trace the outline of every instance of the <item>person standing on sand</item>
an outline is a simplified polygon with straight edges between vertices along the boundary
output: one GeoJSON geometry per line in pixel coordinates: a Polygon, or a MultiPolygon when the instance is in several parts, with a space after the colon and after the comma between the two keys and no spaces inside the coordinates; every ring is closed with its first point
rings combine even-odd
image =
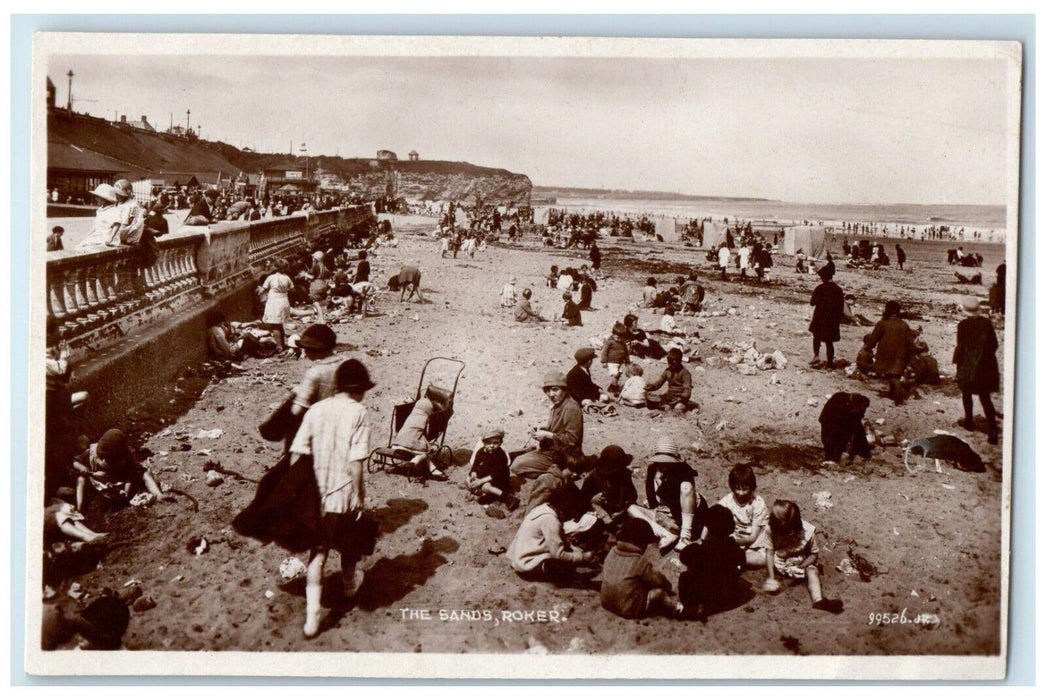
{"type": "Polygon", "coordinates": [[[338,366],[335,374],[336,394],[315,404],[307,411],[291,447],[292,460],[296,462],[310,456],[319,492],[320,525],[318,540],[311,545],[306,574],[306,618],[302,633],[308,639],[319,634],[323,572],[330,547],[337,547],[341,556],[342,576],[342,595],[347,599],[352,598],[363,584],[364,572],[356,568],[358,554],[344,536],[346,531],[354,528],[363,513],[365,496],[364,465],[369,454],[370,429],[366,407],[361,403],[366,392],[374,386],[364,365],[357,360],[350,359],[338,366]]]}
{"type": "Polygon", "coordinates": [[[901,318],[901,306],[899,302],[892,300],[886,303],[883,315],[870,334],[864,338],[864,346],[869,350],[876,349],[873,370],[888,381],[888,389],[882,395],[893,400],[898,405],[903,404],[905,399],[904,391],[901,386],[900,379],[912,354],[914,337],[910,328],[901,318]]]}
{"type": "Polygon", "coordinates": [[[823,282],[815,288],[809,304],[815,308],[808,330],[813,334],[813,357],[809,364],[812,368],[820,365],[820,348],[822,341],[826,347],[826,367],[829,371],[834,368],[834,343],[839,341],[840,337],[839,327],[844,317],[845,300],[841,289],[833,280],[834,266],[824,266],[818,273],[823,282]]]}
{"type": "Polygon", "coordinates": [[[727,279],[727,269],[729,265],[731,257],[731,253],[729,248],[725,242],[720,245],[718,253],[718,265],[720,269],[721,279],[727,279]]]}
{"type": "Polygon", "coordinates": [[[601,259],[602,255],[600,250],[595,242],[593,242],[589,252],[590,259],[592,264],[593,270],[600,271],[601,259]]]}
{"type": "Polygon", "coordinates": [[[552,469],[559,457],[564,454],[582,455],[583,427],[583,413],[581,407],[569,394],[565,376],[558,372],[549,372],[545,377],[541,388],[552,405],[546,427],[533,429],[532,436],[538,442],[539,448],[520,455],[511,463],[510,471],[513,476],[524,479],[534,478],[552,469]]]}
{"type": "Polygon", "coordinates": [[[971,315],[958,323],[956,347],[953,356],[953,363],[957,365],[956,381],[961,389],[964,415],[960,425],[971,432],[974,428],[973,417],[973,394],[978,396],[987,421],[989,444],[998,444],[998,428],[996,424],[996,414],[990,395],[999,390],[999,371],[996,356],[998,344],[994,329],[989,319],[979,314],[980,299],[967,295],[961,301],[962,309],[971,315]]]}
{"type": "Polygon", "coordinates": [[[900,244],[896,244],[895,249],[897,264],[899,270],[903,270],[906,259],[906,255],[903,249],[900,244]]]}

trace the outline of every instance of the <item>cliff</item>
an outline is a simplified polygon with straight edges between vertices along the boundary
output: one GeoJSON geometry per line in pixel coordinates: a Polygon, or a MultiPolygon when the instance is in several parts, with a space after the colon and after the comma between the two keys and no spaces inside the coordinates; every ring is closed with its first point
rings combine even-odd
{"type": "MultiPolygon", "coordinates": [[[[229,178],[240,173],[260,173],[264,168],[282,165],[295,158],[286,154],[268,154],[243,151],[228,144],[146,131],[112,123],[104,119],[54,109],[48,116],[48,142],[101,154],[119,162],[127,169],[118,174],[131,179],[166,173],[196,173],[201,181],[214,182],[218,173],[229,178]]],[[[511,205],[528,205],[532,183],[527,176],[500,169],[479,166],[464,162],[436,161],[394,161],[365,158],[344,158],[324,156],[311,156],[308,165],[311,172],[323,171],[335,175],[348,185],[349,192],[376,199],[390,194],[407,199],[449,200],[511,205]]],[[[48,168],[63,166],[50,153],[48,168]]]]}

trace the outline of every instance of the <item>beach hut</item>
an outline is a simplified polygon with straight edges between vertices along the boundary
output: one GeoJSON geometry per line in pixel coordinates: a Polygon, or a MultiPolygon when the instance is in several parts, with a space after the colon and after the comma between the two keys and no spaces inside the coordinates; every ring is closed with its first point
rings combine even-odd
{"type": "Polygon", "coordinates": [[[702,248],[711,250],[718,249],[723,242],[727,243],[728,247],[733,248],[734,246],[733,237],[730,228],[727,224],[711,221],[703,221],[702,248]]]}
{"type": "Polygon", "coordinates": [[[679,236],[676,232],[675,219],[667,217],[658,217],[654,219],[655,227],[655,233],[659,238],[659,240],[671,242],[679,240],[679,236]]]}
{"type": "Polygon", "coordinates": [[[800,250],[809,257],[822,258],[829,244],[830,234],[824,227],[803,226],[785,227],[782,253],[789,255],[794,255],[800,250]]]}
{"type": "Polygon", "coordinates": [[[549,207],[536,207],[534,210],[533,221],[535,225],[540,225],[542,226],[547,225],[549,217],[549,207]]]}

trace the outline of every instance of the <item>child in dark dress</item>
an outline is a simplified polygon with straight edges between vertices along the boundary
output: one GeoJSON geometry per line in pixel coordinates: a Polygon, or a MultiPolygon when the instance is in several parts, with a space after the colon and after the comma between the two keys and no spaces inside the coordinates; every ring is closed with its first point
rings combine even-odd
{"type": "Polygon", "coordinates": [[[684,548],[680,554],[680,562],[688,568],[679,578],[679,596],[687,617],[705,622],[708,614],[728,609],[737,603],[740,587],[740,577],[745,567],[745,554],[731,536],[734,530],[733,514],[726,507],[717,504],[709,508],[706,517],[707,539],[702,543],[693,543],[684,548]]]}

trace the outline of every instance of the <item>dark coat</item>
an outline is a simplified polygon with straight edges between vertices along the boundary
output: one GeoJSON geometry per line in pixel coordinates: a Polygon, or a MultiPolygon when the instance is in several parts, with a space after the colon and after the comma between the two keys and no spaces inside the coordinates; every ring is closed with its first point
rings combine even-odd
{"type": "Polygon", "coordinates": [[[956,381],[961,390],[975,394],[997,392],[1000,385],[1000,377],[996,354],[998,343],[991,321],[984,316],[971,316],[960,322],[957,328],[957,341],[952,362],[957,365],[956,381]]]}
{"type": "Polygon", "coordinates": [[[814,307],[813,316],[809,326],[809,330],[817,341],[834,343],[839,341],[840,337],[839,327],[843,320],[845,302],[843,292],[839,286],[832,281],[828,281],[817,286],[814,290],[809,304],[814,307]]]}
{"type": "Polygon", "coordinates": [[[868,398],[858,393],[837,392],[829,398],[822,410],[819,419],[821,426],[821,437],[825,452],[826,459],[838,462],[845,450],[852,456],[869,457],[871,453],[862,421],[870,402],[868,398]]]}
{"type": "Polygon", "coordinates": [[[721,539],[710,539],[704,544],[690,544],[679,557],[689,568],[680,575],[678,587],[680,601],[688,612],[694,610],[699,605],[705,606],[707,612],[721,611],[734,606],[738,602],[740,590],[740,578],[745,566],[745,553],[730,537],[721,539]]]}
{"type": "Polygon", "coordinates": [[[566,379],[567,389],[572,398],[580,404],[583,400],[598,401],[602,390],[592,381],[590,373],[575,364],[566,374],[566,379]]]}
{"type": "Polygon", "coordinates": [[[898,376],[902,375],[913,352],[914,337],[910,328],[902,319],[895,317],[887,319],[881,319],[876,325],[865,341],[865,346],[871,349],[876,348],[874,367],[874,371],[881,376],[898,376]]]}

